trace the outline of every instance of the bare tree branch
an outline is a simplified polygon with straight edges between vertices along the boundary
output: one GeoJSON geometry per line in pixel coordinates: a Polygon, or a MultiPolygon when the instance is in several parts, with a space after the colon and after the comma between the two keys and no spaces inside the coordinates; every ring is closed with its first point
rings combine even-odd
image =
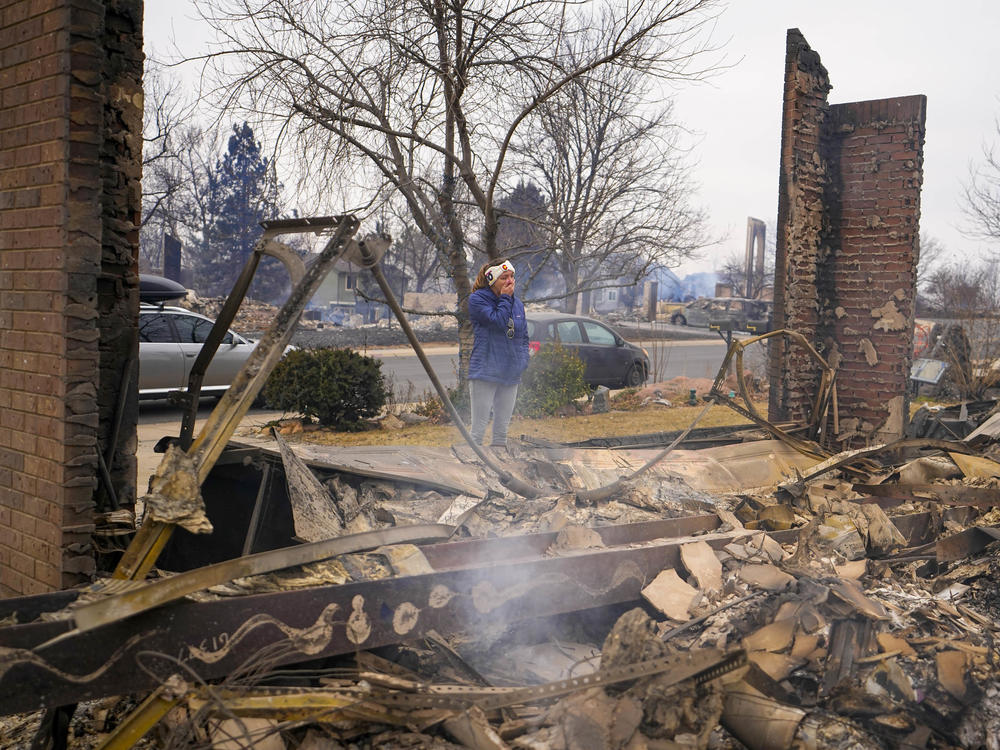
{"type": "MultiPolygon", "coordinates": [[[[216,30],[219,44],[202,59],[215,70],[218,103],[283,133],[288,140],[276,147],[298,156],[301,171],[347,184],[372,206],[372,196],[394,191],[404,199],[415,223],[445,260],[458,297],[460,322],[467,322],[465,302],[471,290],[467,237],[478,237],[488,257],[496,257],[497,201],[508,173],[507,152],[518,133],[534,121],[535,112],[571,85],[583,87],[603,69],[619,67],[642,77],[695,78],[705,73],[694,66],[706,50],[702,27],[711,19],[716,0],[502,0],[248,0],[208,0],[205,18],[216,30]],[[586,33],[596,18],[602,25],[601,35],[586,33]],[[471,202],[475,215],[463,209],[471,202]]],[[[639,240],[663,236],[650,221],[628,223],[634,242],[606,241],[619,255],[630,253],[639,240]]],[[[609,236],[624,224],[595,217],[609,236]]],[[[463,324],[463,341],[472,339],[470,329],[463,324]]],[[[650,186],[650,195],[664,193],[660,186],[650,186]]]]}

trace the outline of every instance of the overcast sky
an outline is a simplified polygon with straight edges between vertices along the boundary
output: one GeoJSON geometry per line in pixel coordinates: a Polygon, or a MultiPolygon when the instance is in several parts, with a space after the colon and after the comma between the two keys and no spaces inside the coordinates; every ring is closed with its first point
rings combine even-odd
{"type": "MultiPolygon", "coordinates": [[[[777,211],[778,167],[785,36],[787,28],[798,27],[828,69],[833,88],[828,99],[834,103],[920,94],[928,98],[920,232],[940,240],[955,257],[987,254],[990,248],[964,237],[960,195],[970,164],[981,160],[982,147],[997,141],[995,121],[1000,114],[1000,48],[1000,3],[983,0],[964,0],[950,4],[927,0],[765,0],[734,0],[719,16],[712,39],[723,47],[730,67],[707,82],[675,90],[677,119],[692,131],[692,158],[696,160],[697,201],[708,210],[714,235],[727,237],[702,260],[685,264],[678,273],[709,269],[744,248],[746,219],[750,215],[774,224],[777,211]]],[[[193,0],[147,0],[144,33],[147,54],[168,54],[176,41],[184,54],[194,54],[203,49],[210,35],[194,19],[193,0]]]]}

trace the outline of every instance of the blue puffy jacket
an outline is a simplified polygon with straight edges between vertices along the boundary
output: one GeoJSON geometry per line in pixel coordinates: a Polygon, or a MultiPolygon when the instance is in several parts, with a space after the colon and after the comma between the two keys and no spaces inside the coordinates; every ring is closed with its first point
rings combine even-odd
{"type": "Polygon", "coordinates": [[[528,364],[529,348],[527,325],[523,303],[513,295],[496,295],[489,287],[474,291],[469,298],[469,309],[474,332],[474,341],[469,368],[469,378],[490,381],[508,385],[519,383],[522,373],[528,364]],[[507,337],[511,319],[513,323],[513,337],[507,337]]]}

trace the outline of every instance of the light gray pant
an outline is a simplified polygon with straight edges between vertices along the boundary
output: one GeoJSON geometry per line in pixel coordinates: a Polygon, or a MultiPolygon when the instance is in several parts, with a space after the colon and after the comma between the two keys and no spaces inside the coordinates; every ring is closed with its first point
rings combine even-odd
{"type": "Polygon", "coordinates": [[[476,444],[481,444],[489,421],[491,408],[493,413],[493,423],[491,445],[506,447],[507,431],[512,416],[518,385],[504,385],[489,381],[473,379],[469,381],[471,407],[471,423],[470,432],[476,444]]]}

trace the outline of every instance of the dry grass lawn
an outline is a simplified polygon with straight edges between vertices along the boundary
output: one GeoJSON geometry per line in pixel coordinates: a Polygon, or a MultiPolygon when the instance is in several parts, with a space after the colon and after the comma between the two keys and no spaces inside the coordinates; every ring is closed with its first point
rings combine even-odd
{"type": "MultiPolygon", "coordinates": [[[[667,407],[655,404],[626,411],[612,410],[607,413],[533,419],[514,417],[508,434],[513,438],[523,435],[565,442],[583,440],[590,438],[641,434],[664,431],[682,430],[688,426],[704,406],[683,406],[667,407]]],[[[349,446],[374,445],[400,445],[449,446],[462,441],[462,436],[453,425],[420,424],[396,429],[376,429],[359,432],[337,432],[326,429],[318,429],[307,432],[302,439],[312,443],[349,446]]],[[[712,407],[697,426],[704,427],[747,424],[747,420],[729,408],[717,405],[712,407]]],[[[766,410],[766,405],[758,403],[757,408],[763,414],[766,410]]]]}

